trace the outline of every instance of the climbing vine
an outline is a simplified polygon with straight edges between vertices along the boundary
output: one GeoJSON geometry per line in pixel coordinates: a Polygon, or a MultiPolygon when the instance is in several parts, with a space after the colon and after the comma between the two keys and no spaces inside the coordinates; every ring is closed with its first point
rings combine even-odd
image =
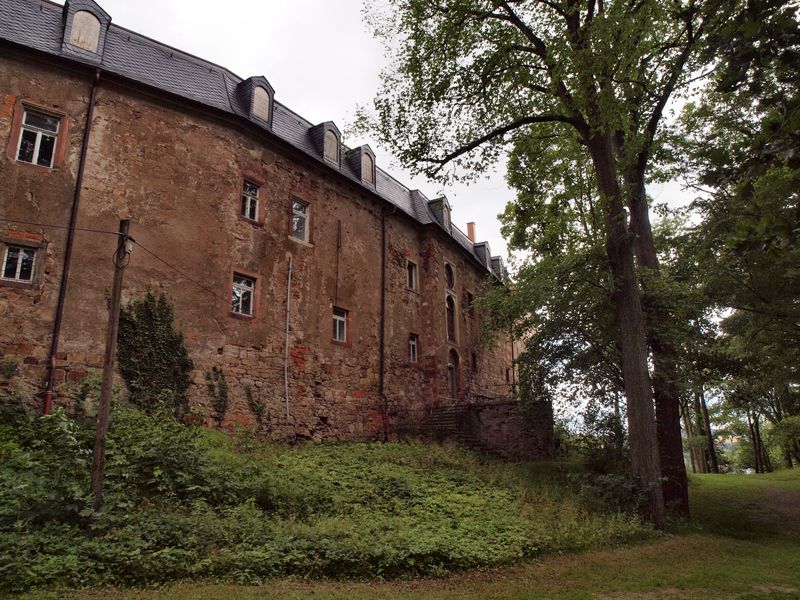
{"type": "Polygon", "coordinates": [[[121,309],[117,350],[119,369],[128,389],[130,402],[148,413],[152,413],[162,406],[169,408],[179,416],[184,416],[187,411],[186,391],[191,383],[189,375],[194,366],[185,346],[182,333],[173,328],[174,308],[163,293],[157,296],[149,292],[141,299],[132,301],[121,309]]]}
{"type": "Polygon", "coordinates": [[[214,366],[211,371],[206,373],[206,379],[207,387],[211,400],[212,407],[214,410],[214,417],[218,425],[221,425],[227,411],[229,399],[228,398],[228,385],[223,372],[221,368],[214,366]]]}

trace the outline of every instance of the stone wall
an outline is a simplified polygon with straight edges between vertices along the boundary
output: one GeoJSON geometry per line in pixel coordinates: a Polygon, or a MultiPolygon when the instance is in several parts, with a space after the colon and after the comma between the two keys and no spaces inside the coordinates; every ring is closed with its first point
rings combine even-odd
{"type": "MultiPolygon", "coordinates": [[[[468,308],[468,294],[477,297],[488,282],[486,269],[437,225],[424,226],[315,161],[253,129],[238,126],[194,107],[100,80],[88,149],[56,374],[63,402],[71,384],[101,367],[116,237],[96,231],[116,232],[120,218],[129,218],[136,245],[125,273],[123,303],[150,292],[163,293],[174,303],[176,320],[196,368],[189,397],[194,411],[213,425],[205,375],[216,367],[222,370],[230,389],[230,403],[221,426],[257,428],[248,393],[266,406],[261,432],[282,439],[383,439],[397,420],[417,417],[426,406],[508,395],[513,378],[510,342],[499,337],[491,346],[478,344],[481,314],[468,308]],[[231,314],[230,289],[234,271],[256,278],[258,305],[254,319],[231,314]],[[385,214],[386,230],[385,399],[379,393],[381,314],[381,229],[385,214]],[[445,325],[445,262],[454,268],[458,336],[448,342],[445,325]],[[243,179],[260,184],[262,209],[256,223],[239,216],[243,179]],[[310,205],[310,236],[307,243],[289,236],[292,201],[296,198],[310,205]],[[348,310],[348,340],[343,344],[332,340],[332,307],[348,310]],[[419,267],[419,291],[407,289],[405,261],[412,259],[419,267]],[[458,355],[456,395],[448,393],[448,366],[451,350],[458,355]],[[409,361],[408,337],[412,332],[420,337],[418,362],[409,361]],[[287,310],[289,319],[288,398],[284,376],[287,310]]],[[[20,364],[19,389],[30,396],[43,388],[64,253],[65,230],[73,197],[92,73],[78,74],[12,54],[0,60],[0,80],[6,82],[0,96],[0,141],[11,146],[13,108],[21,98],[66,113],[68,143],[64,166],[49,170],[20,163],[5,153],[0,160],[1,218],[56,226],[0,224],[0,235],[34,237],[43,244],[42,278],[31,290],[0,286],[0,358],[20,364]]]]}
{"type": "Polygon", "coordinates": [[[552,458],[554,453],[554,439],[552,405],[546,402],[541,402],[523,407],[514,402],[470,406],[463,418],[461,425],[465,433],[479,443],[481,447],[492,453],[507,459],[516,461],[552,458]]]}

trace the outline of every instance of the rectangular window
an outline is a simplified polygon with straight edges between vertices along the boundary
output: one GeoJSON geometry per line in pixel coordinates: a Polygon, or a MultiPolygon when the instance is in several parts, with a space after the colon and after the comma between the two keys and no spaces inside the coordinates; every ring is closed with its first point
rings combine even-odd
{"type": "Polygon", "coordinates": [[[241,201],[241,216],[252,221],[258,221],[259,196],[260,186],[245,180],[243,186],[241,201]]]}
{"type": "Polygon", "coordinates": [[[409,362],[414,363],[418,362],[418,344],[419,346],[418,336],[415,334],[410,334],[409,339],[409,362]]]}
{"type": "Polygon", "coordinates": [[[408,261],[407,264],[407,288],[414,290],[419,290],[418,275],[418,270],[417,266],[414,262],[408,261]]]}
{"type": "Polygon", "coordinates": [[[339,342],[347,342],[347,312],[346,310],[334,307],[333,310],[333,340],[339,342]]]}
{"type": "Polygon", "coordinates": [[[19,161],[52,168],[60,122],[60,118],[25,109],[20,130],[20,135],[16,158],[19,161]]]}
{"type": "Polygon", "coordinates": [[[254,306],[254,299],[256,280],[236,273],[233,276],[231,304],[232,313],[247,316],[253,316],[254,306]]]}
{"type": "Polygon", "coordinates": [[[303,201],[297,200],[293,200],[292,207],[291,236],[296,239],[308,242],[308,217],[309,205],[303,201]]]}
{"type": "Polygon", "coordinates": [[[2,278],[6,280],[29,283],[33,281],[35,259],[36,255],[36,249],[10,245],[6,247],[3,261],[2,278]]]}

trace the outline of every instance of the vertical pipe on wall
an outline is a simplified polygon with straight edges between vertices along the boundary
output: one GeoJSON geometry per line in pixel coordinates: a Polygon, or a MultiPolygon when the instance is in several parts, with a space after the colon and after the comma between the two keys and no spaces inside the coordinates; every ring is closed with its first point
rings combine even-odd
{"type": "Polygon", "coordinates": [[[45,415],[51,412],[55,384],[56,360],[63,317],[63,311],[67,291],[80,197],[93,115],[97,88],[100,78],[101,71],[96,69],[89,100],[78,168],[64,253],[64,259],[54,322],[48,365],[48,375],[44,393],[44,398],[42,411],[45,415]]]}
{"type": "Polygon", "coordinates": [[[290,329],[290,304],[291,294],[292,272],[292,258],[290,255],[288,265],[288,278],[287,289],[286,312],[285,343],[284,370],[285,404],[286,416],[287,424],[289,421],[290,415],[289,408],[288,364],[290,329]]]}
{"type": "MultiPolygon", "coordinates": [[[[381,287],[380,294],[380,318],[379,341],[379,400],[382,404],[383,413],[384,437],[385,442],[389,441],[390,437],[390,427],[388,409],[388,400],[385,393],[385,332],[386,310],[386,224],[387,212],[384,206],[381,210],[381,249],[380,253],[381,269],[380,283],[381,287]]],[[[393,206],[393,211],[388,214],[393,215],[396,211],[396,207],[393,206]]]]}

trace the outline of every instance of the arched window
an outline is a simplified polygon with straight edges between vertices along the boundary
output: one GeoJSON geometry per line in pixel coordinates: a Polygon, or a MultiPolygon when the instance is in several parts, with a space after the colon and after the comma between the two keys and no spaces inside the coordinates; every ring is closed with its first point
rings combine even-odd
{"type": "Polygon", "coordinates": [[[454,272],[452,266],[448,264],[445,264],[445,271],[444,269],[445,277],[445,282],[447,289],[451,290],[454,289],[454,272]]]}
{"type": "Polygon", "coordinates": [[[269,121],[270,111],[270,96],[266,89],[260,86],[258,86],[253,89],[252,102],[252,115],[264,121],[269,121]]]}
{"type": "Polygon", "coordinates": [[[446,299],[446,319],[447,337],[448,341],[456,341],[456,308],[454,299],[448,295],[446,299]]]}
{"type": "Polygon", "coordinates": [[[324,136],[324,154],[325,158],[338,163],[339,157],[339,142],[335,133],[330,130],[326,130],[324,136]]]}
{"type": "Polygon", "coordinates": [[[372,157],[366,153],[362,153],[361,161],[362,181],[367,183],[374,184],[374,165],[372,157]]]}
{"type": "Polygon", "coordinates": [[[83,10],[75,13],[72,20],[72,25],[70,35],[70,44],[92,52],[97,52],[101,27],[100,21],[90,12],[83,10]]]}
{"type": "Polygon", "coordinates": [[[452,398],[456,398],[458,394],[459,366],[459,358],[457,352],[451,349],[448,355],[447,376],[448,390],[449,394],[452,398]]]}

